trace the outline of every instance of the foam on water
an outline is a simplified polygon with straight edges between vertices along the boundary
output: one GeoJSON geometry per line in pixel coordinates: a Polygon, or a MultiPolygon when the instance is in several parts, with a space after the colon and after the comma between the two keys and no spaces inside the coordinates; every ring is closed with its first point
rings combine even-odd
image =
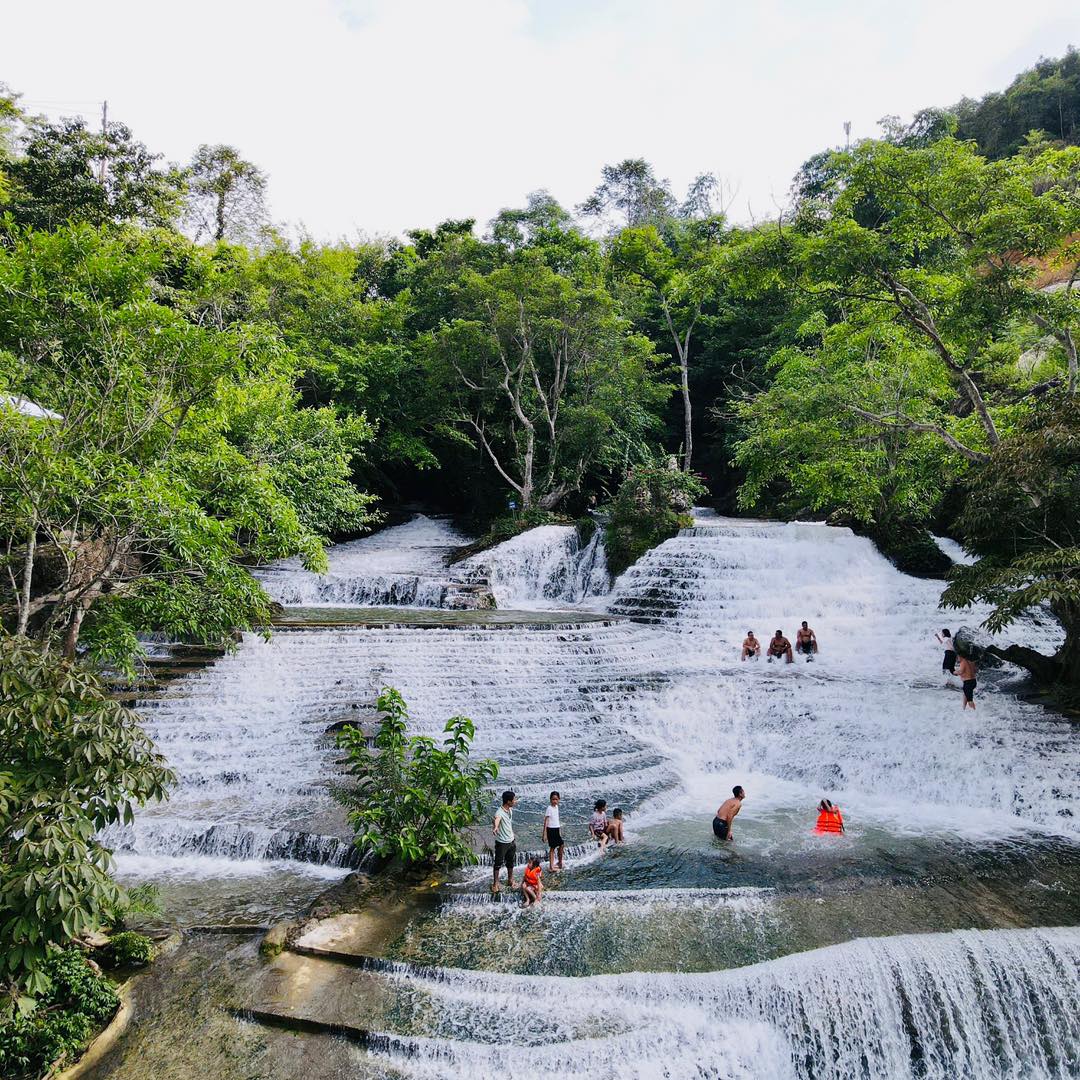
{"type": "Polygon", "coordinates": [[[511,609],[552,608],[565,607],[607,592],[610,585],[602,539],[602,529],[598,527],[587,544],[582,546],[576,526],[550,525],[533,528],[461,563],[462,569],[486,574],[499,607],[511,609]]]}
{"type": "Polygon", "coordinates": [[[418,515],[406,524],[385,529],[365,538],[334,546],[329,553],[329,571],[321,576],[304,570],[298,559],[283,560],[256,573],[271,599],[287,605],[316,605],[323,604],[357,606],[381,605],[435,607],[443,606],[449,581],[448,556],[453,549],[468,542],[467,538],[445,520],[418,515]]]}
{"type": "Polygon", "coordinates": [[[1080,929],[969,931],[861,940],[729,971],[691,975],[653,973],[567,979],[400,967],[397,974],[418,993],[416,1007],[426,1019],[425,1038],[390,1038],[387,1046],[395,1067],[412,1076],[460,1075],[622,1077],[886,1078],[930,1080],[970,1080],[1074,1077],[1080,1057],[1080,929]]]}

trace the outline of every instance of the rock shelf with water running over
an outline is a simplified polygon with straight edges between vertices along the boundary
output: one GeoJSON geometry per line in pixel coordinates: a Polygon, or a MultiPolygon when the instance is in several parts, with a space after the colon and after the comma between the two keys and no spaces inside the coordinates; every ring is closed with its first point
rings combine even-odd
{"type": "MultiPolygon", "coordinates": [[[[564,832],[578,844],[594,797],[627,811],[629,844],[603,855],[577,848],[537,911],[486,896],[489,867],[470,869],[441,884],[364,969],[328,955],[286,953],[265,967],[249,945],[190,944],[200,963],[175,964],[161,994],[198,995],[201,980],[224,987],[212,1025],[233,1051],[215,1057],[180,1009],[161,1011],[160,1035],[137,1023],[101,1076],[136,1077],[177,1038],[200,1043],[198,1075],[612,1077],[1072,1077],[1080,1075],[1080,752],[1072,725],[1011,693],[1021,676],[1008,667],[986,675],[975,714],[960,712],[960,694],[943,689],[933,631],[944,624],[977,625],[985,613],[939,612],[940,584],[901,576],[867,541],[837,528],[703,518],[601,589],[599,544],[583,550],[567,529],[537,530],[484,555],[484,574],[501,608],[564,608],[536,620],[416,625],[407,612],[350,624],[347,605],[403,602],[379,583],[393,566],[418,582],[408,602],[437,609],[453,576],[446,525],[422,518],[331,555],[333,586],[288,568],[294,598],[324,610],[329,627],[296,626],[266,642],[250,635],[236,654],[171,684],[167,697],[143,706],[149,727],[182,777],[178,793],[117,837],[125,876],[164,881],[171,912],[179,921],[264,921],[298,912],[353,860],[329,788],[336,771],[326,727],[368,709],[384,683],[402,690],[418,729],[434,735],[455,711],[476,720],[476,752],[500,760],[502,783],[519,792],[518,848],[537,848],[548,790],[562,791],[564,832]],[[806,618],[818,632],[822,650],[815,664],[739,663],[739,644],[749,627],[763,639],[806,618]],[[734,782],[749,792],[731,845],[717,844],[708,821],[734,782]],[[825,794],[843,806],[849,833],[839,838],[813,835],[814,805],[825,794]],[[307,1033],[286,1037],[235,1016],[304,1022],[307,1033]]],[[[1032,620],[1014,629],[1015,639],[1050,649],[1058,632],[1051,620],[1032,620]]]]}

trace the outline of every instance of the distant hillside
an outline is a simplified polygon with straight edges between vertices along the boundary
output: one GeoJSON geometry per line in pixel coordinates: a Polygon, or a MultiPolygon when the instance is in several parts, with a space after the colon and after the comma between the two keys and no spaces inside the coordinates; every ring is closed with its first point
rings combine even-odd
{"type": "Polygon", "coordinates": [[[966,98],[950,109],[958,121],[957,137],[976,141],[982,153],[993,159],[1012,155],[1022,146],[1029,131],[1041,130],[1052,140],[1068,144],[1080,144],[1080,52],[1071,46],[1060,59],[1042,59],[1032,68],[1018,75],[1005,91],[989,93],[978,101],[966,98]]]}

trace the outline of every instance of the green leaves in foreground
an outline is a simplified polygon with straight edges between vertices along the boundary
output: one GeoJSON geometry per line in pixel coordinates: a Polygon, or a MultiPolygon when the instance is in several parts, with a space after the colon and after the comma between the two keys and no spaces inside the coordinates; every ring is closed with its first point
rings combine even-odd
{"type": "Polygon", "coordinates": [[[50,989],[44,966],[49,950],[99,926],[122,903],[121,891],[110,876],[111,854],[95,835],[109,824],[132,821],[133,807],[164,796],[175,779],[139,724],[136,714],[107,698],[99,681],[83,667],[36,648],[25,638],[0,635],[0,854],[0,1015],[18,998],[34,998],[50,989]]]}
{"type": "Polygon", "coordinates": [[[399,857],[404,864],[440,864],[451,866],[477,861],[464,832],[477,821],[485,801],[484,786],[498,776],[498,765],[490,758],[470,764],[468,754],[475,730],[471,720],[457,715],[446,722],[442,746],[427,736],[408,736],[408,708],[397,689],[384,688],[376,704],[383,715],[371,749],[361,730],[350,726],[339,732],[338,743],[348,754],[347,769],[356,782],[336,796],[348,808],[357,846],[386,858],[399,857]]]}

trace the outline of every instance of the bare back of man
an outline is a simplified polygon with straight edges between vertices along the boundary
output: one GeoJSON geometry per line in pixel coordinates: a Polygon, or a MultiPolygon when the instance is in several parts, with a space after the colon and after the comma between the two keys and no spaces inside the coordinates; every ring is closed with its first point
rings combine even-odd
{"type": "Polygon", "coordinates": [[[721,840],[728,840],[732,838],[732,825],[734,817],[739,813],[745,793],[741,786],[736,786],[733,790],[733,797],[726,800],[718,809],[713,823],[714,834],[721,840]]]}

